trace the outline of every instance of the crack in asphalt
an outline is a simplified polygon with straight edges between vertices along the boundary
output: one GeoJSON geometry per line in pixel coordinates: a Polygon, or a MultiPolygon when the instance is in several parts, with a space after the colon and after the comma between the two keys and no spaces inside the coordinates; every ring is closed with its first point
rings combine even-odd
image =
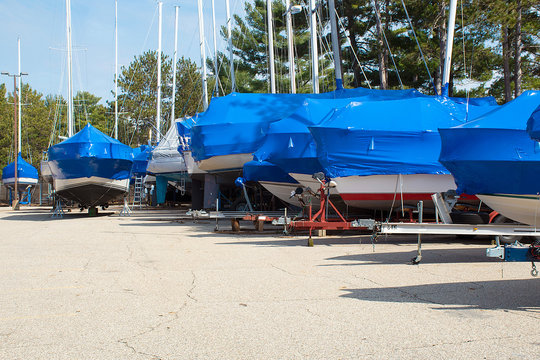
{"type": "Polygon", "coordinates": [[[189,303],[189,299],[194,302],[198,302],[198,300],[193,296],[193,292],[196,287],[196,276],[194,272],[195,271],[191,271],[192,277],[192,281],[191,286],[186,295],[189,298],[188,300],[185,301],[180,308],[174,311],[167,313],[173,317],[159,322],[155,325],[151,326],[148,326],[146,330],[132,336],[124,338],[117,340],[117,342],[122,344],[131,350],[135,353],[140,355],[149,356],[153,359],[161,359],[159,356],[152,354],[142,352],[137,350],[134,346],[129,344],[129,340],[146,335],[158,329],[179,319],[179,314],[187,307],[189,303]]]}
{"type": "Polygon", "coordinates": [[[279,267],[273,264],[270,264],[272,267],[283,272],[292,276],[299,276],[296,274],[294,274],[290,272],[289,271],[279,267]]]}

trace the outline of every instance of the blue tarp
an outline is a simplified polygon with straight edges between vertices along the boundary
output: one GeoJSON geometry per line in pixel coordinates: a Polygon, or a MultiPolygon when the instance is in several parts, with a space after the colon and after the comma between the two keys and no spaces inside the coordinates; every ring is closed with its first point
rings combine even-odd
{"type": "Polygon", "coordinates": [[[137,176],[144,176],[146,173],[148,162],[151,157],[151,152],[153,149],[153,147],[148,145],[142,145],[132,150],[134,155],[132,170],[132,175],[137,176]]]}
{"type": "Polygon", "coordinates": [[[538,106],[534,112],[531,115],[528,120],[527,125],[527,131],[532,139],[537,140],[535,141],[540,141],[540,106],[538,106]]]}
{"type": "Polygon", "coordinates": [[[50,168],[54,178],[69,179],[94,176],[119,180],[130,178],[133,159],[132,149],[128,146],[104,134],[88,123],[81,131],[64,141],[56,145],[50,147],[48,151],[50,168]]]}
{"type": "Polygon", "coordinates": [[[460,103],[448,98],[427,96],[389,101],[372,101],[352,103],[334,113],[332,117],[317,125],[309,127],[317,145],[317,155],[328,177],[336,177],[399,174],[446,174],[449,172],[437,161],[440,150],[440,137],[437,128],[457,126],[467,119],[467,106],[469,115],[484,113],[493,108],[491,99],[479,102],[484,106],[477,106],[460,103]]]}
{"type": "MultiPolygon", "coordinates": [[[[198,114],[191,129],[191,144],[195,160],[199,161],[215,156],[248,153],[253,153],[261,144],[267,132],[269,124],[291,115],[307,98],[330,99],[349,98],[379,93],[383,90],[375,90],[358,88],[356,89],[338,90],[331,92],[319,94],[249,94],[233,93],[224,97],[214,98],[206,112],[198,114]]],[[[407,97],[424,95],[415,90],[387,90],[386,94],[407,97]]]]}
{"type": "MultiPolygon", "coordinates": [[[[337,99],[306,99],[302,105],[292,115],[270,125],[264,142],[258,150],[253,154],[256,161],[268,161],[279,166],[283,170],[288,173],[312,174],[324,170],[317,157],[316,145],[308,127],[320,124],[328,119],[339,109],[353,102],[357,103],[369,101],[384,101],[417,97],[430,98],[415,92],[373,91],[369,94],[361,97],[337,99]]],[[[491,102],[491,98],[486,101],[491,102]]]]}
{"type": "Polygon", "coordinates": [[[269,162],[265,161],[251,161],[244,164],[243,171],[243,176],[246,180],[251,181],[264,181],[286,183],[295,184],[299,183],[290,176],[279,167],[269,162]]]}
{"type": "Polygon", "coordinates": [[[191,129],[195,123],[194,119],[190,117],[186,117],[181,120],[176,122],[177,129],[179,141],[178,151],[181,153],[186,150],[191,150],[191,129]]]}
{"type": "Polygon", "coordinates": [[[539,143],[531,139],[526,130],[528,120],[540,104],[540,91],[528,91],[512,101],[468,123],[449,129],[440,129],[442,144],[440,160],[451,172],[458,186],[458,192],[470,194],[491,194],[495,193],[512,194],[537,194],[540,190],[540,147],[539,143]]]}
{"type": "MultiPolygon", "coordinates": [[[[20,181],[21,178],[38,179],[38,173],[37,169],[23,159],[19,152],[17,160],[17,175],[20,181]]],[[[2,173],[2,179],[5,183],[9,179],[13,179],[15,175],[15,163],[13,162],[3,168],[2,173]]]]}

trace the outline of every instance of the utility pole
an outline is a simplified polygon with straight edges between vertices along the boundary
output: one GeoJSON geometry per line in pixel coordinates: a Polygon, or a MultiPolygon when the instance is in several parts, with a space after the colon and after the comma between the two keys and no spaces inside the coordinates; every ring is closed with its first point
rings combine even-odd
{"type": "Polygon", "coordinates": [[[17,79],[20,79],[23,75],[27,75],[29,74],[20,72],[17,74],[11,74],[7,72],[2,72],[1,74],[6,76],[13,77],[14,89],[14,123],[13,127],[14,137],[14,159],[15,157],[14,166],[14,198],[12,202],[12,206],[13,210],[18,210],[19,208],[18,180],[18,155],[20,150],[18,144],[18,106],[17,83],[17,79]]]}

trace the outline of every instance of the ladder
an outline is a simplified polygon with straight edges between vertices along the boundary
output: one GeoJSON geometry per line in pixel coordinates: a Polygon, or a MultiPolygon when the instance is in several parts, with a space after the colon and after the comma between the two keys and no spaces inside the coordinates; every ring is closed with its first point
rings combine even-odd
{"type": "Polygon", "coordinates": [[[144,177],[140,176],[135,177],[134,189],[134,193],[132,207],[138,206],[140,209],[142,206],[142,204],[145,197],[144,188],[144,177]]]}

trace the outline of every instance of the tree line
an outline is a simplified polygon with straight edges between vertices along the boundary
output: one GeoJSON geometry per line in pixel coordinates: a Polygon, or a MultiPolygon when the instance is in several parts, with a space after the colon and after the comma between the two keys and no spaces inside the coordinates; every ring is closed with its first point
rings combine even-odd
{"type": "MultiPolygon", "coordinates": [[[[415,88],[427,94],[441,93],[449,0],[428,1],[422,0],[336,0],[340,37],[344,85],[348,87],[369,87],[385,89],[415,88]]],[[[512,100],[524,90],[540,88],[540,3],[531,0],[458,0],[450,89],[450,94],[456,96],[493,96],[501,103],[512,100]]],[[[157,51],[148,51],[134,57],[130,64],[121,68],[118,82],[119,140],[132,147],[154,141],[157,130],[155,126],[157,98],[157,51]]],[[[235,16],[232,34],[236,88],[237,92],[269,92],[269,75],[266,0],[247,0],[244,7],[245,17],[235,16]]],[[[21,90],[23,106],[22,156],[37,167],[49,145],[59,142],[66,133],[66,100],[60,96],[42,94],[25,83],[21,90]]],[[[200,65],[182,56],[177,63],[177,84],[175,104],[175,117],[191,116],[202,110],[202,87],[200,65]]],[[[115,101],[100,102],[100,98],[87,92],[78,92],[74,98],[76,131],[89,122],[108,135],[113,135],[115,101]]],[[[293,16],[294,50],[297,92],[306,93],[312,90],[309,21],[308,13],[304,5],[304,11],[293,16]]],[[[284,0],[273,0],[274,51],[277,91],[283,93],[290,92],[288,54],[284,0]]],[[[321,91],[335,90],[335,83],[329,26],[329,10],[323,0],[317,8],[320,87],[321,91]]],[[[3,166],[13,159],[13,94],[0,84],[0,162],[3,166]]],[[[232,87],[228,49],[217,53],[218,77],[213,72],[215,59],[208,57],[209,80],[208,85],[209,97],[231,93],[232,87]],[[213,90],[217,82],[217,93],[213,90]]],[[[172,58],[162,54],[162,134],[168,130],[172,109],[172,58]]],[[[221,36],[227,39],[227,29],[223,26],[221,36]]],[[[306,5],[306,0],[297,2],[306,5]]]]}

